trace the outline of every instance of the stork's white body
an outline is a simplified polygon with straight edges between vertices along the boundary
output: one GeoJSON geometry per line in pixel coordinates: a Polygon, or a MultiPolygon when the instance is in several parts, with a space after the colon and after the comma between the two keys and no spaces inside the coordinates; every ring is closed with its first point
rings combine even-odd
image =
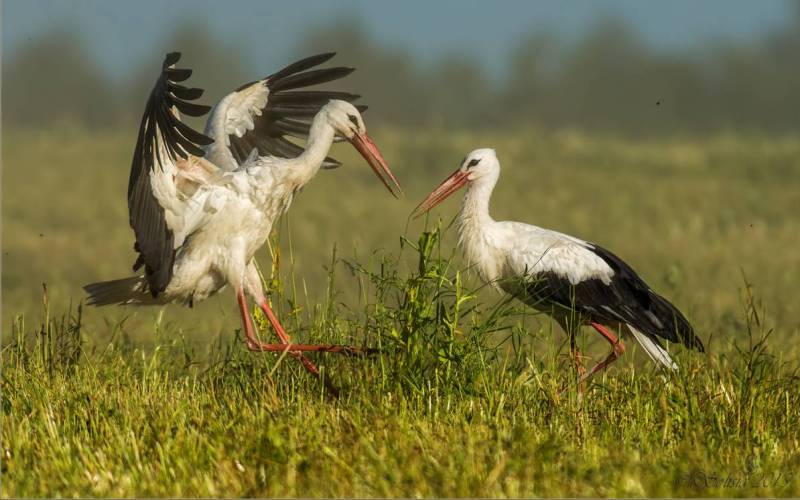
{"type": "Polygon", "coordinates": [[[186,216],[205,219],[205,223],[192,232],[191,238],[180,249],[175,258],[173,278],[167,288],[157,299],[161,302],[181,301],[189,303],[202,300],[215,293],[229,283],[235,287],[242,284],[245,267],[250,264],[255,253],[265,243],[274,222],[289,206],[295,189],[281,174],[283,169],[278,165],[268,165],[268,159],[264,159],[259,166],[252,166],[249,170],[260,170],[257,174],[240,171],[225,174],[221,183],[205,188],[209,192],[194,196],[187,201],[187,205],[192,207],[186,216]]]}
{"type": "Polygon", "coordinates": [[[614,272],[609,265],[589,249],[591,245],[583,240],[555,231],[524,223],[509,221],[495,221],[489,214],[489,203],[492,192],[498,179],[497,175],[489,174],[478,181],[470,184],[463,199],[459,220],[459,243],[468,262],[475,265],[483,280],[512,294],[516,293],[520,277],[531,276],[545,272],[552,272],[567,279],[573,285],[596,278],[609,285],[614,272]]]}
{"type": "MultiPolygon", "coordinates": [[[[132,278],[129,284],[130,295],[121,303],[130,304],[161,304],[175,302],[189,305],[207,298],[230,284],[235,290],[242,286],[256,300],[263,299],[263,288],[252,258],[265,243],[275,221],[288,210],[295,194],[315,176],[334,140],[335,132],[324,113],[320,113],[312,123],[307,149],[295,159],[253,155],[240,165],[236,164],[223,141],[217,142],[208,147],[208,156],[224,163],[221,167],[203,158],[193,157],[167,164],[151,173],[150,180],[154,195],[165,211],[165,219],[174,235],[175,252],[172,278],[164,290],[155,297],[148,291],[145,277],[132,278]]],[[[207,132],[212,137],[225,137],[244,125],[220,119],[218,113],[210,118],[207,132]],[[217,126],[229,127],[218,131],[217,126]]],[[[162,146],[162,156],[167,155],[162,146]]]]}
{"type": "MultiPolygon", "coordinates": [[[[219,168],[205,161],[203,169],[196,168],[191,182],[187,182],[185,192],[172,197],[170,216],[176,230],[176,253],[172,280],[162,294],[155,298],[141,300],[161,303],[178,302],[190,304],[209,297],[229,284],[236,289],[243,284],[249,294],[258,300],[263,293],[259,277],[253,262],[254,254],[265,244],[275,221],[289,209],[295,193],[308,183],[318,171],[333,140],[334,130],[321,116],[312,127],[312,138],[305,152],[296,158],[288,159],[265,156],[257,156],[231,171],[219,168]]],[[[160,182],[162,176],[153,176],[153,184],[160,182]]],[[[165,178],[166,184],[175,185],[174,181],[165,178]]],[[[178,162],[178,170],[186,163],[178,162]]],[[[204,160],[195,159],[196,164],[204,160]]]]}

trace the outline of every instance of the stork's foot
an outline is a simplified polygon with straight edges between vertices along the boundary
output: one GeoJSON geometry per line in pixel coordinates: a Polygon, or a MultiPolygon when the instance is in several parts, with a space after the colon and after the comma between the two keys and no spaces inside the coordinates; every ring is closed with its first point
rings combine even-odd
{"type": "Polygon", "coordinates": [[[338,397],[339,391],[327,378],[323,378],[315,364],[304,355],[305,352],[328,352],[349,355],[365,355],[379,352],[377,349],[328,344],[318,345],[297,344],[293,343],[267,302],[263,297],[259,301],[259,305],[279,339],[281,343],[263,343],[258,339],[249,314],[243,287],[236,292],[245,331],[247,346],[250,351],[259,352],[283,352],[301,362],[305,369],[317,378],[322,379],[329,391],[334,397],[338,397]]]}
{"type": "Polygon", "coordinates": [[[246,300],[243,289],[239,288],[237,292],[237,299],[242,317],[248,349],[252,351],[260,352],[271,351],[275,352],[279,351],[288,353],[288,355],[301,362],[305,369],[317,378],[323,380],[330,394],[338,399],[339,391],[327,378],[322,379],[321,375],[319,370],[314,363],[304,356],[300,350],[291,350],[286,348],[292,346],[287,335],[270,311],[270,319],[283,344],[272,344],[272,346],[280,346],[276,349],[266,349],[265,347],[271,345],[262,343],[257,339],[253,325],[249,314],[246,300]]]}
{"type": "MultiPolygon", "coordinates": [[[[577,375],[578,385],[578,393],[579,401],[581,400],[585,389],[585,384],[583,380],[586,370],[583,364],[583,359],[586,358],[581,352],[577,345],[574,333],[570,333],[570,355],[573,366],[577,375]]],[[[566,383],[559,392],[559,396],[563,394],[571,387],[572,383],[566,383]]]]}
{"type": "MultiPolygon", "coordinates": [[[[584,357],[580,352],[572,336],[570,346],[576,371],[578,376],[578,392],[579,400],[582,398],[585,387],[585,382],[594,375],[603,370],[618,359],[625,351],[625,347],[621,340],[604,326],[596,322],[592,321],[590,325],[607,340],[612,347],[612,351],[602,362],[598,363],[587,372],[583,366],[582,360],[584,357]]],[[[566,391],[567,387],[561,390],[561,394],[566,391]]]]}
{"type": "Polygon", "coordinates": [[[583,377],[586,373],[586,369],[583,364],[583,359],[588,359],[588,357],[576,351],[573,356],[575,370],[579,378],[583,377]]]}
{"type": "Polygon", "coordinates": [[[575,368],[578,380],[577,386],[578,394],[579,401],[581,401],[585,390],[585,378],[586,370],[583,364],[583,358],[586,358],[580,352],[577,348],[574,353],[574,360],[575,368]]]}
{"type": "Polygon", "coordinates": [[[612,352],[601,362],[597,364],[580,378],[579,383],[583,383],[595,374],[603,370],[618,359],[625,351],[625,347],[621,341],[618,338],[613,345],[612,352]]]}
{"type": "MultiPolygon", "coordinates": [[[[583,380],[586,370],[583,364],[583,360],[589,358],[583,355],[576,347],[571,354],[571,360],[576,374],[578,397],[580,402],[585,391],[585,383],[583,380]]],[[[569,390],[573,386],[572,382],[568,381],[561,388],[558,393],[560,397],[569,390]]]]}
{"type": "Polygon", "coordinates": [[[299,350],[295,350],[293,344],[266,344],[247,338],[247,346],[250,351],[259,352],[286,352],[290,356],[301,362],[305,369],[315,377],[323,381],[328,391],[333,397],[338,399],[339,395],[339,390],[327,378],[323,378],[319,370],[314,363],[304,356],[299,350]],[[278,349],[269,348],[278,346],[278,349]]]}
{"type": "Polygon", "coordinates": [[[247,346],[250,351],[257,352],[285,352],[290,356],[299,361],[303,365],[306,370],[318,379],[322,380],[328,391],[333,397],[338,399],[339,395],[339,391],[327,377],[323,378],[317,366],[302,353],[305,352],[327,352],[340,353],[346,355],[367,355],[379,352],[379,349],[369,348],[359,348],[350,346],[338,345],[317,345],[295,344],[288,343],[282,344],[278,344],[262,343],[254,338],[247,337],[247,346]]]}
{"type": "Polygon", "coordinates": [[[320,344],[316,345],[283,343],[262,343],[248,338],[248,347],[251,351],[268,352],[274,352],[289,351],[290,354],[305,352],[313,352],[336,353],[352,356],[367,355],[379,353],[380,351],[375,348],[361,348],[352,346],[329,344],[320,344]]]}

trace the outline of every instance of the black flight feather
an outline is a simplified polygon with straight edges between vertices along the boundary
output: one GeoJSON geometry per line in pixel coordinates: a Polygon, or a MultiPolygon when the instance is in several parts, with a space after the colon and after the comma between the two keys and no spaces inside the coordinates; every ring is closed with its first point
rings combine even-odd
{"type": "Polygon", "coordinates": [[[271,91],[276,91],[287,90],[321,84],[342,78],[353,72],[356,68],[342,67],[336,67],[326,69],[312,70],[278,79],[269,80],[268,83],[271,91]]]}
{"type": "Polygon", "coordinates": [[[311,68],[319,65],[333,58],[337,54],[334,52],[330,52],[307,57],[291,64],[267,77],[266,80],[271,81],[278,80],[285,77],[311,68]]]}
{"type": "Polygon", "coordinates": [[[609,251],[596,245],[589,245],[588,249],[605,261],[614,272],[610,283],[606,284],[598,278],[584,280],[574,285],[565,277],[553,272],[536,273],[526,288],[526,301],[535,301],[534,307],[539,307],[543,304],[559,307],[565,310],[573,309],[583,316],[595,321],[604,322],[621,322],[629,324],[659,344],[659,339],[682,343],[686,346],[704,352],[704,346],[686,318],[675,306],[652,290],[632,268],[618,257],[609,251]]]}
{"type": "Polygon", "coordinates": [[[170,84],[168,87],[171,94],[176,97],[180,99],[189,100],[194,100],[200,98],[204,92],[204,90],[199,88],[191,88],[187,87],[177,84],[170,84]]]}
{"type": "Polygon", "coordinates": [[[130,224],[136,236],[135,249],[139,254],[134,265],[134,271],[144,266],[149,290],[154,297],[165,290],[172,277],[174,258],[174,235],[166,223],[165,212],[152,191],[149,174],[157,166],[163,169],[163,162],[186,158],[190,155],[201,156],[205,153],[199,146],[210,144],[213,140],[185,125],[171,110],[172,105],[181,112],[193,116],[201,116],[208,112],[209,107],[187,102],[201,97],[202,89],[188,88],[176,83],[188,79],[192,70],[171,68],[180,58],[180,52],[166,54],[160,75],[148,99],[142,119],[134,152],[129,180],[128,195],[130,224]],[[159,147],[159,140],[163,145],[167,158],[159,147]]]}
{"type": "Polygon", "coordinates": [[[328,91],[287,91],[277,93],[270,97],[270,101],[274,104],[295,105],[299,104],[323,106],[332,99],[343,100],[349,102],[353,102],[362,96],[346,92],[328,91]]]}
{"type": "MultiPolygon", "coordinates": [[[[247,159],[255,147],[260,156],[275,156],[285,158],[298,157],[303,151],[303,147],[290,141],[286,137],[307,140],[313,118],[326,103],[333,99],[355,102],[360,96],[349,92],[322,90],[292,90],[324,83],[339,79],[350,74],[354,68],[338,67],[319,69],[311,69],[331,59],[336,54],[332,52],[308,57],[287,66],[262,80],[245,84],[236,91],[240,91],[256,84],[266,85],[269,91],[268,101],[259,115],[253,116],[254,130],[248,130],[241,138],[233,134],[229,135],[230,150],[235,160],[240,164],[247,159]]],[[[341,163],[327,156],[321,166],[326,169],[338,167],[341,163]]],[[[366,106],[360,106],[359,109],[366,109],[366,106]]]]}

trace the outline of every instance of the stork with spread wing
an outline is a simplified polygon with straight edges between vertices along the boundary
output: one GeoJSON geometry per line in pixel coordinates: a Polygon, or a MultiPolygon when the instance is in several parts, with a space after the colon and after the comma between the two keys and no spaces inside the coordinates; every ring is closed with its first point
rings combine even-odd
{"type": "Polygon", "coordinates": [[[86,285],[90,305],[128,304],[145,305],[177,302],[188,305],[207,298],[230,284],[236,293],[248,347],[254,351],[285,351],[302,362],[309,372],[319,375],[317,368],[303,355],[303,351],[355,352],[359,349],[335,345],[309,345],[293,344],[268,304],[254,260],[255,253],[265,243],[274,222],[289,206],[295,193],[313,178],[320,168],[335,167],[340,163],[326,155],[335,140],[347,140],[358,150],[393,196],[400,192],[400,186],[366,130],[360,111],[365,110],[350,103],[360,97],[351,93],[302,89],[342,78],[354,70],[343,67],[313,69],[333,57],[333,52],[302,59],[267,77],[245,85],[223,98],[212,110],[203,135],[181,121],[181,114],[198,117],[206,114],[210,108],[192,102],[201,97],[203,90],[180,85],[191,76],[191,70],[175,68],[181,54],[169,53],[163,63],[161,73],[149,97],[141,123],[131,169],[128,192],[130,224],[134,231],[138,256],[132,270],[144,272],[132,277],[86,285]],[[257,338],[248,309],[246,294],[262,308],[281,342],[264,344],[257,338]],[[306,140],[305,149],[287,138],[306,140]]]}

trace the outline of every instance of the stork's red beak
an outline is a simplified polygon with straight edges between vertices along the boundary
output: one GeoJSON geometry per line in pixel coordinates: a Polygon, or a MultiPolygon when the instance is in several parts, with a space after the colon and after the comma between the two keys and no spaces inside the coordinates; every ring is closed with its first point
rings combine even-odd
{"type": "Polygon", "coordinates": [[[418,218],[436,206],[467,183],[469,174],[459,168],[454,172],[421,202],[416,208],[412,214],[414,218],[418,218]]]}
{"type": "Polygon", "coordinates": [[[358,151],[368,163],[378,177],[394,197],[398,198],[398,194],[404,193],[397,180],[375,144],[369,136],[365,133],[361,134],[355,133],[349,141],[358,151]],[[392,183],[390,186],[389,179],[392,183]]]}

